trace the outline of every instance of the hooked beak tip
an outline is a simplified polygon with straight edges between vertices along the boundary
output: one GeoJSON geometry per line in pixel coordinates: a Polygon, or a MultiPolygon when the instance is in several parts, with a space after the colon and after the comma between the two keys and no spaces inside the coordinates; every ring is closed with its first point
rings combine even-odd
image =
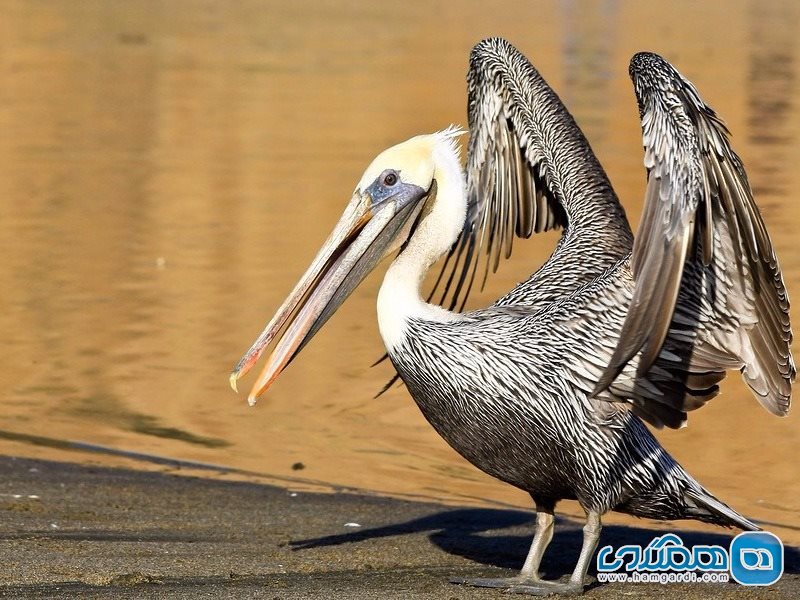
{"type": "Polygon", "coordinates": [[[234,371],[230,374],[229,381],[230,385],[234,392],[238,393],[238,383],[239,373],[238,371],[234,371]]]}
{"type": "Polygon", "coordinates": [[[247,402],[248,400],[248,405],[252,407],[257,403],[257,399],[258,399],[256,394],[251,393],[248,397],[247,402]]]}

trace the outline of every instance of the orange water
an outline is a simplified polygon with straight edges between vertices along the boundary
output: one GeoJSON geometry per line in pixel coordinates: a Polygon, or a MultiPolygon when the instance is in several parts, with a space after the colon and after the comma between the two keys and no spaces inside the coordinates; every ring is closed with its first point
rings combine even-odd
{"type": "MultiPolygon", "coordinates": [[[[228,388],[227,374],[289,290],[335,222],[366,164],[387,145],[455,123],[465,124],[465,71],[469,48],[482,37],[501,34],[527,54],[565,101],[587,134],[635,224],[643,191],[641,136],[626,63],[635,50],[657,50],[675,63],[728,122],[774,239],[790,292],[800,289],[800,254],[795,243],[800,221],[793,191],[800,186],[798,131],[798,6],[787,2],[434,2],[409,0],[393,6],[366,2],[2,2],[0,6],[0,320],[1,453],[116,464],[120,458],[74,449],[73,442],[231,467],[306,486],[324,484],[462,503],[529,505],[527,496],[484,475],[455,455],[426,424],[403,387],[372,399],[391,373],[387,366],[368,367],[383,352],[375,323],[375,299],[380,272],[368,279],[274,386],[267,400],[252,410],[228,388]]],[[[784,540],[800,543],[800,476],[797,417],[777,420],[756,404],[734,373],[724,385],[724,395],[693,416],[687,430],[658,433],[661,440],[704,485],[747,515],[771,523],[784,540]]],[[[533,270],[549,253],[557,237],[548,235],[523,243],[473,304],[487,304],[533,270]]],[[[576,504],[564,503],[566,514],[579,514],[576,504]]]]}

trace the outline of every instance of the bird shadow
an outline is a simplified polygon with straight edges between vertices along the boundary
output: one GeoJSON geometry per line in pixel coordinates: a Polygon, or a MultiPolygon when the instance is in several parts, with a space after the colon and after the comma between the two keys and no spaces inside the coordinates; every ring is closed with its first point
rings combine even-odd
{"type": "MultiPolygon", "coordinates": [[[[530,545],[534,521],[532,513],[510,510],[474,508],[465,508],[441,511],[424,517],[377,527],[306,539],[291,541],[289,545],[295,551],[347,544],[355,544],[375,539],[426,533],[430,542],[444,551],[484,565],[508,569],[520,569],[530,545]]],[[[645,546],[656,537],[669,532],[678,534],[687,548],[697,545],[719,545],[727,549],[736,533],[710,533],[667,528],[656,530],[619,525],[604,526],[599,547],[610,545],[615,548],[628,544],[645,546]]],[[[582,522],[557,516],[555,537],[544,557],[541,567],[542,574],[548,578],[557,578],[571,571],[575,566],[583,539],[582,522]]],[[[785,546],[784,573],[800,573],[800,548],[785,546]]],[[[594,562],[590,572],[595,572],[594,562]]]]}

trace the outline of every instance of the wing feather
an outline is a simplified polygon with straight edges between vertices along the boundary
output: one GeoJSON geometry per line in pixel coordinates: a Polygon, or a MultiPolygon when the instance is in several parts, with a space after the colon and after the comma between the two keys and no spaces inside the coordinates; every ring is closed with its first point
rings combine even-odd
{"type": "Polygon", "coordinates": [[[718,393],[715,385],[729,368],[738,368],[761,404],[779,416],[787,413],[796,369],[790,351],[791,333],[788,296],[767,229],[755,203],[742,163],[728,143],[729,131],[713,110],[704,103],[693,86],[660,56],[643,52],[633,57],[630,70],[639,104],[648,177],[642,221],[635,240],[631,264],[635,285],[616,348],[592,395],[609,388],[629,363],[635,363],[638,390],[627,390],[627,397],[646,407],[641,416],[656,416],[654,423],[671,425],[718,393]],[[657,403],[675,412],[666,420],[664,411],[651,409],[657,403]]]}
{"type": "Polygon", "coordinates": [[[490,272],[496,272],[502,259],[511,257],[515,237],[528,238],[534,233],[565,227],[568,221],[567,212],[554,191],[545,185],[541,155],[534,148],[537,137],[530,113],[530,99],[525,97],[525,92],[536,84],[546,85],[524,57],[505,41],[494,39],[479,44],[472,54],[468,79],[469,98],[468,113],[470,132],[467,171],[468,214],[462,233],[449,253],[441,271],[450,275],[439,277],[429,299],[433,298],[443,282],[460,281],[455,288],[445,285],[441,304],[451,310],[462,310],[472,289],[476,272],[482,263],[481,289],[485,285],[490,272]],[[463,260],[450,260],[455,255],[463,260]]]}

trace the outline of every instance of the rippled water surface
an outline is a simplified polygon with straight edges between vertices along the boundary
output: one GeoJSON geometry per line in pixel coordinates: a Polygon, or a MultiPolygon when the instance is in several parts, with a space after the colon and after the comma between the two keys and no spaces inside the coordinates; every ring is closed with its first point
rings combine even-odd
{"type": "MultiPolygon", "coordinates": [[[[526,495],[484,475],[455,455],[424,421],[403,387],[372,399],[391,373],[387,366],[368,367],[383,352],[374,314],[380,272],[368,279],[253,410],[228,388],[227,374],[306,267],[337,218],[363,170],[377,152],[412,135],[465,121],[465,73],[469,48],[483,36],[504,35],[530,57],[575,115],[607,170],[634,223],[638,220],[644,181],[639,123],[626,65],[635,50],[657,50],[676,64],[727,121],[750,175],[793,296],[800,294],[798,104],[798,8],[794,2],[483,2],[407,1],[396,5],[362,2],[3,2],[0,6],[0,378],[3,390],[0,453],[118,464],[122,458],[88,451],[84,445],[225,466],[307,486],[328,484],[456,502],[530,505],[526,495]]],[[[797,416],[776,419],[758,406],[734,373],[724,385],[724,395],[690,418],[690,427],[658,436],[702,483],[744,513],[772,524],[784,540],[800,542],[800,476],[797,416]]],[[[472,305],[487,304],[530,273],[552,250],[555,235],[525,241],[472,305]]],[[[579,514],[577,504],[563,503],[566,514],[579,514]]]]}

